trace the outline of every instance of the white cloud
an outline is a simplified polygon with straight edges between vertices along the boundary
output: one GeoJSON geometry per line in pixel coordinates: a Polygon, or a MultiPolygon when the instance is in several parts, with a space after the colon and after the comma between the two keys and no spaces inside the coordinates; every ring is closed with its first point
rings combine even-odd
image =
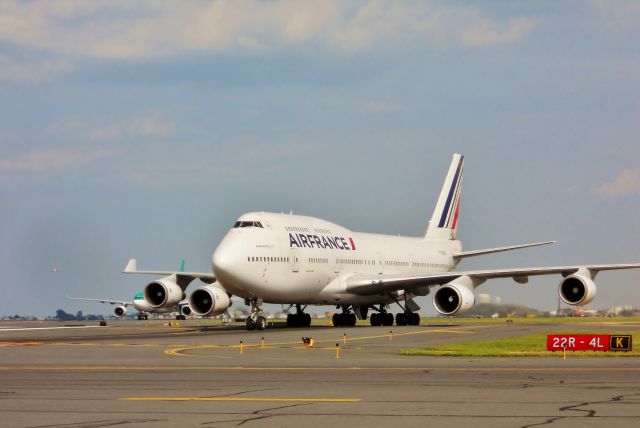
{"type": "Polygon", "coordinates": [[[141,59],[179,54],[191,51],[208,51],[270,49],[309,43],[349,52],[387,46],[395,47],[413,43],[435,47],[457,46],[480,47],[514,42],[524,37],[534,26],[534,21],[517,17],[502,23],[485,17],[474,7],[456,7],[429,1],[414,2],[360,1],[356,2],[296,0],[265,1],[253,0],[220,0],[209,2],[171,2],[115,0],[73,0],[50,2],[25,2],[6,0],[0,4],[0,41],[31,47],[61,55],[113,59],[141,59]]]}
{"type": "Polygon", "coordinates": [[[636,169],[627,169],[622,171],[613,182],[604,184],[594,189],[594,193],[600,196],[607,197],[613,197],[640,194],[640,168],[636,169]]]}
{"type": "Polygon", "coordinates": [[[19,157],[8,159],[0,159],[0,172],[48,172],[76,168],[110,156],[109,152],[105,150],[98,150],[92,151],[69,149],[40,149],[31,151],[19,157]]]}

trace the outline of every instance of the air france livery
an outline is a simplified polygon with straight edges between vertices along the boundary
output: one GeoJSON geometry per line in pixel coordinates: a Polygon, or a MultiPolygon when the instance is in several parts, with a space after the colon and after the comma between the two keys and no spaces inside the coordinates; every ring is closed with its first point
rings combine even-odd
{"type": "Polygon", "coordinates": [[[560,274],[559,295],[569,305],[586,305],[597,295],[594,280],[598,272],[605,270],[639,268],[640,264],[614,264],[462,271],[456,269],[459,262],[469,257],[548,244],[553,241],[469,251],[465,251],[457,236],[464,157],[455,153],[425,235],[420,237],[405,237],[355,232],[336,224],[318,218],[288,214],[258,212],[241,215],[212,255],[212,272],[183,272],[137,271],[135,258],[130,260],[123,273],[165,276],[145,286],[144,299],[151,308],[173,307],[186,297],[185,290],[195,278],[205,283],[188,296],[190,309],[199,316],[214,316],[225,312],[231,305],[231,296],[238,296],[251,306],[251,313],[246,320],[247,329],[264,329],[266,325],[262,312],[262,303],[289,304],[288,326],[309,326],[311,319],[304,309],[309,305],[331,305],[339,309],[332,319],[335,326],[354,326],[358,319],[368,319],[373,326],[394,324],[394,315],[388,311],[392,304],[401,309],[395,316],[396,325],[417,325],[421,322],[414,297],[432,294],[434,308],[443,315],[463,314],[475,304],[474,290],[487,280],[495,278],[511,278],[520,283],[527,283],[530,276],[560,274]]]}

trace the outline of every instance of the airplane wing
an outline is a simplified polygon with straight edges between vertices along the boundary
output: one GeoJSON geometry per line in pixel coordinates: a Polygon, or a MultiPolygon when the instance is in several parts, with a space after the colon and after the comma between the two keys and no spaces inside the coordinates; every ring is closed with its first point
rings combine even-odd
{"type": "Polygon", "coordinates": [[[632,264],[610,264],[592,265],[549,267],[515,269],[464,271],[457,271],[441,273],[418,275],[389,274],[375,275],[353,275],[346,279],[346,290],[355,294],[366,295],[402,290],[408,290],[445,284],[463,276],[483,281],[496,278],[511,278],[520,283],[526,283],[529,276],[560,274],[564,276],[569,276],[581,270],[589,270],[593,277],[600,271],[640,268],[640,263],[632,264]]]}
{"type": "Polygon", "coordinates": [[[210,284],[216,281],[214,273],[193,272],[175,271],[141,271],[137,270],[137,259],[130,259],[122,273],[127,274],[161,275],[167,276],[171,275],[175,275],[178,277],[190,278],[191,280],[195,279],[199,279],[203,282],[210,284]]]}
{"type": "Polygon", "coordinates": [[[546,241],[544,242],[533,243],[527,244],[523,244],[511,246],[485,249],[468,251],[453,254],[454,259],[461,260],[459,259],[470,257],[482,255],[490,254],[518,249],[528,248],[551,244],[558,241],[546,241]]]}
{"type": "Polygon", "coordinates": [[[86,298],[72,297],[66,296],[67,299],[73,300],[90,301],[94,301],[102,303],[108,303],[114,305],[120,305],[124,306],[133,305],[133,302],[129,301],[115,300],[104,299],[90,298],[86,298]]]}

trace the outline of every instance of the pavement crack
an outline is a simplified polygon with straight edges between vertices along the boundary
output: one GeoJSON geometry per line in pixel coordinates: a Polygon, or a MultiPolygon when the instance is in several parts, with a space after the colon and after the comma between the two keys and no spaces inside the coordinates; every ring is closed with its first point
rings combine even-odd
{"type": "Polygon", "coordinates": [[[562,412],[567,411],[572,411],[585,412],[585,414],[580,416],[573,416],[566,415],[550,418],[540,423],[531,424],[522,426],[521,428],[528,428],[536,426],[549,425],[559,420],[570,418],[591,417],[596,417],[596,411],[592,409],[581,409],[578,407],[591,406],[598,404],[617,403],[624,402],[624,399],[630,397],[640,396],[640,393],[634,393],[634,394],[614,396],[607,400],[588,402],[561,407],[558,410],[562,412]]]}
{"type": "Polygon", "coordinates": [[[259,389],[249,390],[232,393],[220,395],[215,396],[217,397],[225,397],[236,396],[250,393],[261,392],[270,391],[274,389],[275,388],[262,388],[264,389],[259,389]]]}
{"type": "Polygon", "coordinates": [[[269,413],[270,414],[261,414],[267,412],[306,405],[310,404],[312,403],[297,403],[295,404],[287,405],[270,408],[256,410],[251,413],[254,416],[240,419],[225,420],[212,422],[205,422],[200,425],[210,425],[226,423],[239,422],[235,425],[241,426],[247,423],[255,421],[267,419],[278,415],[269,413]]]}

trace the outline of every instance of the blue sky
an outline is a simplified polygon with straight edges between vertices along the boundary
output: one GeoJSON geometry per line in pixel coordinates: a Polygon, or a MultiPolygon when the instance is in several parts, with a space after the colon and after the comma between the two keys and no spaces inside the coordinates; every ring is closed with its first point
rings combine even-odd
{"type": "MultiPolygon", "coordinates": [[[[141,268],[172,269],[184,258],[190,270],[209,270],[211,253],[237,216],[250,210],[289,211],[322,217],[356,230],[405,235],[422,235],[453,152],[466,154],[459,236],[469,249],[549,239],[560,240],[556,246],[466,261],[460,268],[527,266],[639,261],[640,156],[640,7],[637,2],[611,1],[542,2],[226,1],[178,2],[73,0],[56,2],[1,2],[0,9],[0,269],[4,273],[0,313],[53,314],[57,308],[107,313],[108,308],[65,301],[64,292],[85,297],[130,298],[146,284],[146,278],[119,275],[129,257],[137,257],[141,268]]],[[[505,300],[552,310],[557,305],[556,277],[533,279],[527,287],[496,280],[479,289],[505,300]]],[[[592,307],[640,305],[640,272],[618,272],[599,275],[599,294],[592,307]]],[[[429,300],[422,300],[423,307],[433,314],[429,300]]]]}

